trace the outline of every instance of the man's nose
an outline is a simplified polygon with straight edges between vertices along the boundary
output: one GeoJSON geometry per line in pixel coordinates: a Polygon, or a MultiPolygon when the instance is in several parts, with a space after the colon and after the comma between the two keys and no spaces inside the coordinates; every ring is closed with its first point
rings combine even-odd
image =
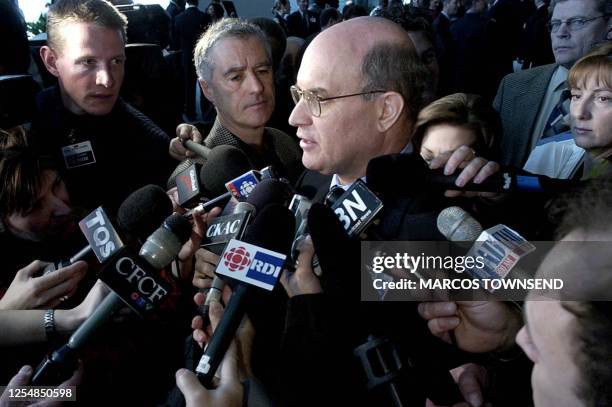
{"type": "Polygon", "coordinates": [[[112,88],[114,84],[114,80],[113,76],[109,67],[103,67],[97,71],[96,78],[96,85],[102,86],[106,88],[112,88]]]}

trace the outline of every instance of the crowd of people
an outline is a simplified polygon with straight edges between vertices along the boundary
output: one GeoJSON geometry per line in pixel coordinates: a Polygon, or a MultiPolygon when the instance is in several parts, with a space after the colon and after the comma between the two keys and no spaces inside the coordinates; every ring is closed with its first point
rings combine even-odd
{"type": "MultiPolygon", "coordinates": [[[[288,0],[274,0],[271,15],[247,20],[228,15],[218,1],[205,6],[196,0],[171,0],[167,10],[169,41],[154,48],[171,74],[181,98],[167,98],[167,109],[182,112],[169,121],[148,110],[145,95],[132,100],[123,92],[135,76],[126,75],[134,54],[123,9],[106,0],[55,0],[48,9],[46,42],[30,54],[23,18],[11,0],[0,0],[0,34],[11,47],[0,59],[0,152],[0,333],[0,384],[9,386],[0,397],[0,407],[18,402],[12,389],[33,384],[76,389],[76,402],[83,405],[236,406],[284,406],[319,405],[600,407],[612,405],[612,254],[612,0],[453,0],[400,2],[383,0],[371,11],[349,1],[340,12],[337,0],[298,0],[293,14],[288,0]],[[551,250],[543,254],[534,278],[561,278],[568,289],[548,298],[535,290],[520,301],[492,297],[487,301],[442,300],[422,301],[373,290],[361,248],[362,241],[450,241],[438,225],[439,214],[450,207],[460,207],[485,228],[502,224],[532,241],[551,241],[551,250]],[[243,240],[286,256],[277,284],[267,291],[222,276],[240,269],[243,254],[213,249],[207,228],[232,211],[237,200],[246,200],[253,207],[243,240]],[[115,288],[107,275],[119,255],[104,254],[110,241],[133,250],[152,267],[172,252],[158,273],[165,301],[143,318],[136,299],[115,288]],[[347,215],[333,205],[358,187],[383,206],[357,237],[346,232],[347,215]],[[502,173],[567,181],[559,187],[535,193],[489,189],[502,173]],[[296,240],[288,206],[292,196],[308,202],[307,233],[296,240]],[[224,198],[227,205],[204,203],[224,194],[238,175],[254,169],[263,179],[224,198]],[[216,374],[204,368],[229,330],[228,347],[220,352],[216,374]],[[375,174],[378,157],[413,163],[375,174]],[[41,89],[35,94],[6,92],[25,78],[41,89]],[[183,184],[201,194],[184,200],[183,184]],[[56,382],[37,374],[46,368],[55,374],[56,382]],[[436,178],[448,180],[444,185],[425,185],[436,178]],[[89,232],[94,223],[108,226],[89,232]],[[64,353],[76,352],[71,364],[64,353]]],[[[403,275],[391,269],[385,276],[387,282],[400,281],[403,275]]],[[[135,270],[126,281],[144,277],[135,270]]]]}

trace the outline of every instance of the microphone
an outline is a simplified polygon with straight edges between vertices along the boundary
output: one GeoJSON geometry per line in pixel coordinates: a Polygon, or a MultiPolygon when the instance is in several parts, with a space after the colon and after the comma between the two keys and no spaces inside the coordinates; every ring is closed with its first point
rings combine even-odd
{"type": "Polygon", "coordinates": [[[70,376],[76,364],[76,352],[92,339],[100,328],[111,319],[115,312],[126,304],[140,314],[144,311],[149,312],[163,301],[168,293],[167,284],[150,269],[160,270],[169,264],[189,237],[191,232],[191,225],[182,216],[175,214],[167,218],[162,225],[147,240],[139,252],[139,258],[130,254],[130,248],[123,248],[108,262],[100,273],[100,278],[110,286],[113,290],[71,336],[68,343],[47,356],[35,371],[32,380],[32,385],[57,385],[70,376]],[[131,274],[126,272],[125,266],[129,266],[131,274]],[[127,298],[121,296],[122,292],[125,296],[126,290],[127,286],[127,298]],[[118,285],[116,281],[122,281],[123,285],[118,285]]]}
{"type": "MultiPolygon", "coordinates": [[[[533,274],[515,267],[518,262],[537,248],[515,231],[503,224],[499,224],[483,231],[482,226],[470,215],[459,207],[450,207],[442,211],[438,217],[438,227],[441,233],[451,242],[472,244],[466,255],[474,258],[481,257],[483,261],[483,267],[466,267],[466,272],[475,279],[504,280],[512,270],[515,278],[528,278],[533,274]]],[[[490,292],[496,291],[484,286],[490,292]]]]}
{"type": "MultiPolygon", "coordinates": [[[[230,194],[226,193],[226,183],[228,179],[232,179],[238,177],[251,170],[251,165],[246,156],[242,151],[233,146],[221,145],[209,150],[206,162],[200,167],[198,163],[193,163],[179,172],[175,178],[179,202],[180,207],[192,205],[195,202],[205,197],[214,197],[223,196],[217,202],[230,198],[230,194]]],[[[189,140],[189,142],[199,146],[199,145],[189,140]]]]}
{"type": "MultiPolygon", "coordinates": [[[[172,211],[172,204],[166,193],[161,187],[151,184],[132,192],[123,202],[118,209],[117,224],[125,234],[143,238],[153,232],[154,228],[172,211]]],[[[45,274],[70,265],[81,259],[93,251],[101,264],[120,248],[124,245],[103,209],[99,207],[82,220],[79,224],[89,244],[68,260],[62,260],[48,265],[43,272],[45,274]]]]}
{"type": "Polygon", "coordinates": [[[273,203],[266,206],[258,215],[248,229],[243,241],[233,240],[228,244],[216,269],[216,273],[241,281],[234,286],[233,294],[226,308],[223,316],[196,368],[196,372],[200,380],[205,386],[210,387],[215,373],[245,313],[252,291],[252,285],[272,291],[279,277],[290,249],[291,237],[295,229],[293,216],[286,208],[278,204],[273,203]]]}
{"type": "Polygon", "coordinates": [[[328,195],[331,208],[337,216],[349,236],[360,236],[365,230],[374,220],[383,207],[383,203],[366,185],[361,179],[357,180],[345,191],[341,195],[333,190],[328,195]]]}
{"type": "MultiPolygon", "coordinates": [[[[249,220],[256,215],[256,207],[252,204],[248,202],[240,202],[234,207],[233,214],[216,218],[208,227],[204,237],[209,241],[201,245],[216,254],[220,255],[228,242],[232,239],[240,239],[243,235],[249,220]]],[[[203,316],[208,316],[210,304],[213,300],[220,301],[224,284],[223,279],[216,275],[213,279],[212,284],[208,291],[206,298],[201,310],[203,316]]],[[[200,292],[206,291],[202,288],[200,292]]]]}
{"type": "Polygon", "coordinates": [[[209,156],[212,150],[204,145],[195,142],[189,139],[183,139],[182,143],[184,147],[196,154],[205,159],[209,159],[209,156]]]}
{"type": "MultiPolygon", "coordinates": [[[[234,214],[245,212],[247,213],[247,218],[243,220],[239,230],[235,233],[229,233],[222,238],[224,242],[223,246],[219,252],[214,251],[217,255],[222,253],[230,239],[240,239],[242,236],[248,223],[256,214],[260,212],[267,206],[274,203],[284,206],[286,203],[291,193],[290,185],[283,181],[271,178],[268,178],[259,183],[248,197],[246,202],[240,202],[234,209],[234,214]]],[[[224,283],[221,277],[216,275],[213,280],[212,285],[208,293],[202,309],[202,316],[207,317],[211,301],[220,299],[224,283]]],[[[211,229],[215,227],[213,221],[207,230],[206,237],[211,229]]],[[[216,219],[227,218],[231,218],[233,215],[222,217],[216,219]]]]}
{"type": "Polygon", "coordinates": [[[399,154],[376,157],[369,162],[367,170],[367,183],[376,191],[393,195],[411,196],[419,192],[430,190],[434,191],[453,190],[491,192],[562,193],[580,186],[583,182],[574,180],[556,179],[543,176],[527,175],[519,175],[510,169],[503,170],[490,176],[480,184],[469,182],[463,187],[457,187],[455,183],[459,175],[444,175],[443,170],[431,170],[423,159],[418,154],[399,154]],[[399,183],[390,175],[395,174],[408,174],[407,183],[399,183]]]}

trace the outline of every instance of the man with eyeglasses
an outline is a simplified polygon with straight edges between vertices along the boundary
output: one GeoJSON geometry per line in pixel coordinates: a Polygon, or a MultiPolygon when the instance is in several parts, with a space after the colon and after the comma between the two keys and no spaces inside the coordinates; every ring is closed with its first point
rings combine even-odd
{"type": "MultiPolygon", "coordinates": [[[[297,133],[303,153],[302,162],[307,170],[298,187],[317,188],[316,199],[321,198],[333,186],[349,187],[356,179],[364,178],[368,162],[373,158],[381,155],[412,151],[410,140],[416,116],[422,105],[424,84],[429,73],[416,55],[414,45],[401,27],[386,20],[370,17],[350,20],[334,26],[317,36],[305,52],[295,85],[291,90],[296,105],[289,119],[290,124],[298,128],[297,133]],[[340,37],[347,42],[345,47],[337,48],[340,37]],[[376,31],[376,36],[367,35],[376,31]]],[[[462,183],[472,178],[478,183],[496,170],[497,166],[480,158],[471,161],[460,177],[462,183]]],[[[448,154],[434,165],[445,165],[448,173],[453,173],[464,160],[474,158],[472,150],[464,146],[452,155],[448,154]]]]}
{"type": "Polygon", "coordinates": [[[501,164],[522,167],[533,149],[541,142],[554,139],[548,137],[560,137],[569,130],[564,121],[569,103],[565,83],[569,68],[579,59],[588,53],[592,47],[605,39],[611,24],[612,4],[611,0],[552,0],[550,6],[550,21],[548,25],[551,37],[552,47],[556,63],[511,74],[505,77],[500,84],[494,103],[494,108],[500,113],[503,127],[503,136],[501,144],[502,153],[501,164]]]}

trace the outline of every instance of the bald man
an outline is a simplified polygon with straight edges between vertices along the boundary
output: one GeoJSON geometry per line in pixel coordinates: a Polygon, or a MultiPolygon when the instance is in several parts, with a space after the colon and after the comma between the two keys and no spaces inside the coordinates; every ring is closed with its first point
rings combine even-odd
{"type": "MultiPolygon", "coordinates": [[[[303,152],[302,161],[307,170],[297,187],[306,195],[321,200],[333,185],[347,188],[356,180],[364,177],[369,160],[381,155],[412,152],[411,136],[416,117],[422,105],[423,85],[431,74],[420,61],[409,35],[400,26],[385,19],[373,17],[360,17],[335,25],[317,36],[307,48],[300,67],[296,84],[291,90],[296,105],[289,119],[290,124],[298,128],[297,132],[303,152]]],[[[497,165],[473,156],[473,150],[463,147],[432,162],[433,169],[445,165],[446,173],[453,173],[463,161],[471,160],[460,175],[458,185],[472,179],[477,183],[497,170],[497,165]]],[[[400,237],[404,239],[435,239],[440,237],[435,227],[421,236],[386,236],[390,238],[400,237]]]]}

